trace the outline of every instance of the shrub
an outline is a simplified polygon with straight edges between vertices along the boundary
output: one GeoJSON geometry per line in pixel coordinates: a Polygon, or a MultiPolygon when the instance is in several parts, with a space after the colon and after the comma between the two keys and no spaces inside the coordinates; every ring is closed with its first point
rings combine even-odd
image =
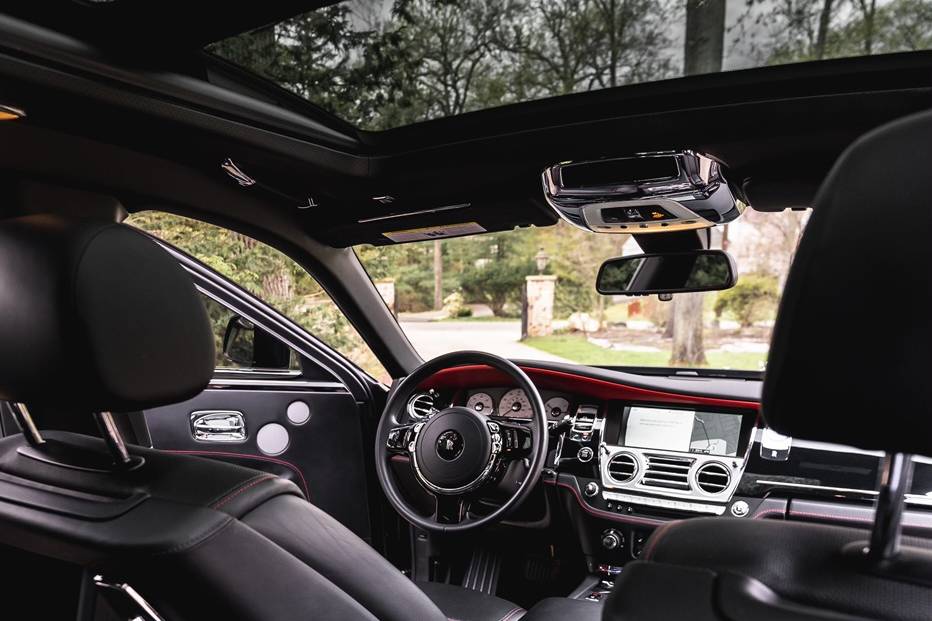
{"type": "Polygon", "coordinates": [[[775,308],[778,297],[777,280],[772,276],[757,274],[749,274],[740,277],[738,283],[732,288],[718,293],[713,309],[717,317],[721,317],[722,313],[728,311],[739,321],[742,327],[751,327],[754,322],[772,314],[775,308]]]}

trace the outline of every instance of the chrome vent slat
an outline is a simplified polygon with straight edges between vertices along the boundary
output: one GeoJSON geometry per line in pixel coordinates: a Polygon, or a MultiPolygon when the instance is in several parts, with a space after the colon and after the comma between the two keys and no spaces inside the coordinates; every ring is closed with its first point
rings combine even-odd
{"type": "Polygon", "coordinates": [[[644,486],[683,490],[687,491],[691,489],[689,484],[688,473],[694,461],[693,459],[647,454],[646,458],[647,466],[643,477],[639,483],[644,486]]]}
{"type": "Polygon", "coordinates": [[[624,453],[613,456],[608,465],[608,474],[613,481],[622,484],[629,482],[634,478],[638,471],[638,464],[636,459],[630,454],[624,453]]]}
{"type": "Polygon", "coordinates": [[[427,418],[436,412],[434,401],[434,397],[428,393],[416,393],[409,401],[407,405],[408,414],[413,418],[418,420],[422,420],[427,418]]]}
{"type": "Polygon", "coordinates": [[[696,484],[702,491],[708,494],[715,494],[720,493],[727,489],[731,480],[731,475],[727,468],[721,464],[712,462],[705,464],[698,469],[696,473],[696,484]]]}

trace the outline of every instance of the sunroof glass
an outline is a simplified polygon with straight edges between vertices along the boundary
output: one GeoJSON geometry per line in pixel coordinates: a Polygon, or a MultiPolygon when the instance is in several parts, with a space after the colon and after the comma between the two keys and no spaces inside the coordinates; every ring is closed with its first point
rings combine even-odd
{"type": "Polygon", "coordinates": [[[267,78],[358,127],[369,130],[381,130],[523,101],[695,74],[824,59],[932,49],[932,0],[461,0],[354,0],[318,9],[259,30],[241,34],[208,46],[209,51],[267,78]]]}

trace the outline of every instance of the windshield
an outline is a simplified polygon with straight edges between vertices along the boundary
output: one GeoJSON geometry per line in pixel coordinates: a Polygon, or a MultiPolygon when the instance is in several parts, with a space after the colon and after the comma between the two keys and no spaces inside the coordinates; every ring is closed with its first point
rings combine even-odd
{"type": "Polygon", "coordinates": [[[514,103],[689,75],[816,60],[929,49],[932,45],[932,8],[927,0],[623,0],[357,0],[328,6],[209,45],[208,51],[265,77],[356,126],[372,131],[514,103]]]}
{"type": "Polygon", "coordinates": [[[355,250],[415,348],[425,360],[455,350],[481,350],[509,358],[568,362],[600,366],[709,368],[746,371],[764,370],[777,306],[786,275],[809,213],[804,211],[765,213],[748,210],[738,221],[712,230],[713,247],[727,250],[736,260],[739,276],[736,286],[725,291],[674,295],[672,301],[660,301],[657,296],[602,296],[595,291],[596,274],[605,258],[641,253],[632,236],[589,233],[561,222],[552,227],[519,229],[506,232],[388,246],[358,246],[355,250]]]}

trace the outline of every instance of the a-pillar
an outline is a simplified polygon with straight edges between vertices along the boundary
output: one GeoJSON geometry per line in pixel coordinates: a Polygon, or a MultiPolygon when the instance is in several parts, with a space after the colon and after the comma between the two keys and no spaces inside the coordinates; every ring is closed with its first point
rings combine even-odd
{"type": "Polygon", "coordinates": [[[522,324],[522,338],[552,335],[553,330],[553,312],[555,293],[556,276],[550,275],[533,275],[526,277],[525,294],[524,298],[522,324]]]}
{"type": "Polygon", "coordinates": [[[382,279],[375,282],[375,285],[379,293],[392,313],[397,317],[396,294],[395,279],[382,279]]]}

